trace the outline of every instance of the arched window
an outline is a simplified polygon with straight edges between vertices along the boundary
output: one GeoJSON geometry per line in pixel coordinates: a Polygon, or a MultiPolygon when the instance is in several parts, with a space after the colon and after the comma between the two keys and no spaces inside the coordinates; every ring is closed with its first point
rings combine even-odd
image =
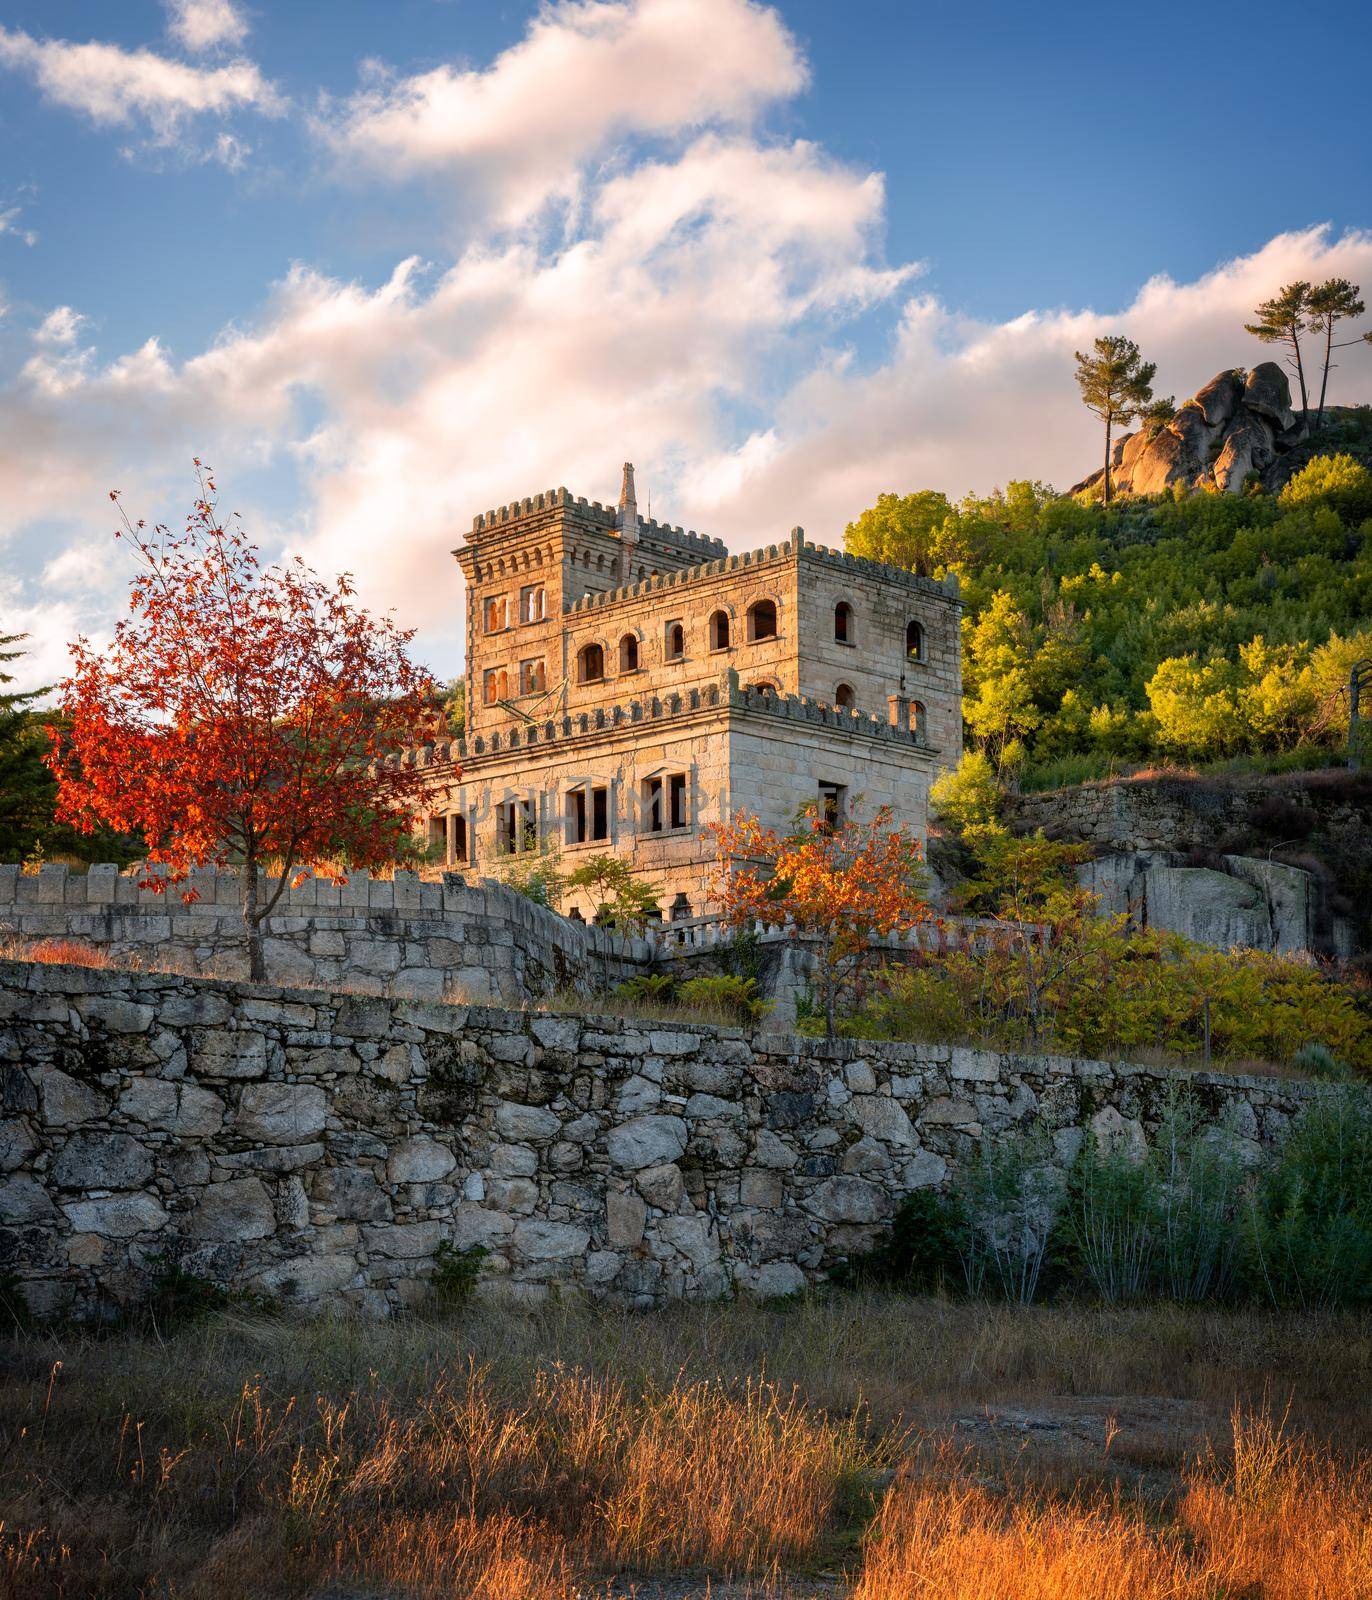
{"type": "Polygon", "coordinates": [[[835,703],[838,708],[848,710],[855,710],[856,702],[855,692],[852,686],[846,683],[839,683],[835,691],[835,703]]]}
{"type": "Polygon", "coordinates": [[[777,685],[769,680],[762,680],[746,685],[747,691],[770,696],[775,695],[779,692],[777,685]]]}
{"type": "Polygon", "coordinates": [[[589,643],[581,648],[578,657],[578,678],[581,683],[590,683],[603,681],[605,673],[604,654],[602,646],[598,643],[589,643]]]}
{"type": "Polygon", "coordinates": [[[852,606],[847,601],[838,601],[834,611],[834,637],[837,642],[849,645],[855,644],[855,620],[852,606]]]}
{"type": "Polygon", "coordinates": [[[908,658],[922,662],[925,658],[925,636],[923,627],[919,621],[913,619],[908,622],[906,632],[906,650],[908,658]]]}
{"type": "Polygon", "coordinates": [[[486,599],[484,609],[484,632],[491,633],[504,630],[508,624],[508,599],[503,596],[493,596],[486,599]]]}
{"type": "Polygon", "coordinates": [[[665,629],[664,650],[665,659],[669,661],[682,660],[685,655],[685,640],[684,625],[679,621],[672,621],[667,624],[665,629]]]}
{"type": "Polygon", "coordinates": [[[639,667],[639,649],[637,637],[630,632],[621,638],[619,646],[619,673],[629,673],[637,671],[639,667]]]}
{"type": "Polygon", "coordinates": [[[778,631],[777,607],[772,599],[764,599],[756,602],[748,609],[748,637],[751,643],[777,637],[778,631]]]}
{"type": "Polygon", "coordinates": [[[910,703],[910,728],[921,741],[927,738],[927,711],[923,702],[915,700],[910,703]]]}
{"type": "Polygon", "coordinates": [[[730,644],[730,620],[727,612],[720,610],[712,614],[709,621],[709,630],[710,650],[726,650],[730,644]]]}
{"type": "Polygon", "coordinates": [[[508,669],[504,668],[486,669],[483,680],[483,700],[486,705],[493,705],[509,696],[508,669]]]}

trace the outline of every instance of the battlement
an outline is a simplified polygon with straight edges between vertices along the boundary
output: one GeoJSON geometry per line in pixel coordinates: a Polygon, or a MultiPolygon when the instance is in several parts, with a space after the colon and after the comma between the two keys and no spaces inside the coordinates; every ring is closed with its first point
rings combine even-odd
{"type": "Polygon", "coordinates": [[[566,608],[566,615],[573,616],[629,603],[666,590],[700,583],[721,576],[788,561],[794,553],[793,544],[770,544],[761,550],[725,555],[684,570],[659,575],[597,593],[583,595],[566,608]]]}
{"type": "Polygon", "coordinates": [[[902,568],[807,541],[802,547],[805,558],[824,566],[878,579],[883,582],[944,599],[960,600],[960,584],[956,574],[950,574],[943,580],[916,575],[902,568]]]}
{"type": "Polygon", "coordinates": [[[426,744],[389,760],[424,769],[467,764],[473,759],[498,755],[509,751],[539,749],[626,728],[683,718],[714,710],[742,711],[795,724],[808,724],[848,734],[923,749],[931,749],[924,731],[897,726],[879,717],[834,706],[806,697],[740,687],[736,672],[730,670],[719,684],[608,706],[531,725],[516,725],[506,730],[426,744]]]}
{"type": "MultiPolygon", "coordinates": [[[[614,506],[571,495],[565,487],[559,487],[487,511],[473,517],[472,535],[487,533],[494,528],[510,528],[523,521],[556,510],[568,511],[581,522],[596,526],[612,537],[618,537],[618,513],[614,506]]],[[[653,519],[637,516],[639,538],[654,539],[705,558],[726,553],[727,549],[723,541],[653,519]]]]}
{"type": "Polygon", "coordinates": [[[700,584],[719,577],[785,563],[800,556],[819,565],[867,577],[942,600],[958,600],[960,591],[956,574],[942,580],[919,576],[887,564],[806,541],[803,529],[797,527],[788,540],[752,551],[730,554],[684,570],[662,574],[580,597],[565,609],[568,616],[576,616],[634,602],[668,590],[700,584]]]}

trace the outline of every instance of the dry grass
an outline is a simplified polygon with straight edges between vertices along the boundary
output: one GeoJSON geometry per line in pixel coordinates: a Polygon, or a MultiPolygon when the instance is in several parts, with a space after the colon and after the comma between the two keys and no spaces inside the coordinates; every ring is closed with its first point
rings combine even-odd
{"type": "Polygon", "coordinates": [[[282,1322],[226,1316],[174,1335],[25,1339],[8,1345],[0,1384],[0,1598],[66,1597],[471,1596],[483,1600],[560,1600],[601,1595],[616,1574],[652,1593],[705,1597],[708,1573],[821,1593],[814,1572],[840,1569],[853,1600],[970,1600],[974,1597],[1299,1600],[1372,1594],[1371,1319],[1270,1317],[1228,1312],[1033,1310],[855,1296],[776,1306],[689,1307],[646,1316],[567,1305],[526,1319],[479,1308],[442,1323],[282,1322]],[[667,1573],[696,1574],[665,1592],[652,1586],[667,1573]]]}
{"type": "Polygon", "coordinates": [[[111,967],[116,964],[108,951],[74,939],[44,939],[33,942],[12,939],[0,942],[0,959],[23,960],[43,963],[71,965],[99,969],[111,967]]]}

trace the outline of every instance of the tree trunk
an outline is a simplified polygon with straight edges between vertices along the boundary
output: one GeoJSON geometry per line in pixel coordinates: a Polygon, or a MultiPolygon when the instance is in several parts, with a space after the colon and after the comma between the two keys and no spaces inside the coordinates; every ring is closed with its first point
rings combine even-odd
{"type": "Polygon", "coordinates": [[[1292,336],[1292,342],[1295,358],[1301,399],[1302,415],[1302,421],[1308,427],[1308,391],[1304,371],[1298,333],[1293,327],[1292,336]]]}
{"type": "Polygon", "coordinates": [[[242,870],[242,910],[249,965],[249,976],[252,981],[266,981],[266,972],[262,944],[261,924],[258,909],[259,876],[256,854],[251,852],[245,858],[242,870]]]}
{"type": "Polygon", "coordinates": [[[1333,321],[1331,317],[1326,324],[1326,344],[1320,393],[1317,412],[1316,431],[1322,426],[1322,420],[1326,397],[1328,373],[1330,369],[1332,354],[1332,337],[1333,321]]]}
{"type": "Polygon", "coordinates": [[[1110,479],[1112,418],[1107,414],[1105,436],[1104,475],[1104,488],[1103,503],[1109,505],[1111,498],[1111,477],[1110,479]]]}

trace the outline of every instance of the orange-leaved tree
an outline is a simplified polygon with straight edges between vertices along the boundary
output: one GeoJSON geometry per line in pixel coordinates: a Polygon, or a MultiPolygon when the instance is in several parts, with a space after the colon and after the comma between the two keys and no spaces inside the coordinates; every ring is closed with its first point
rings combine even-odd
{"type": "Polygon", "coordinates": [[[299,560],[264,567],[235,520],[221,521],[212,473],[195,461],[199,492],[183,534],[131,521],[112,490],[124,526],[116,533],[135,553],[129,608],[103,652],[81,637],[71,647],[72,673],[59,687],[66,727],[52,729],[49,763],[59,782],[59,817],[86,832],[103,825],[143,835],[153,867],[144,881],[157,890],[184,884],[195,866],[240,864],[243,919],[252,978],[265,977],[261,930],[286,888],[316,872],[343,882],[342,862],[366,869],[392,861],[410,831],[421,775],[398,756],[428,728],[432,684],[407,655],[411,633],[356,606],[347,575],[329,585],[299,560]]]}
{"type": "Polygon", "coordinates": [[[716,824],[717,868],[712,891],[725,924],[742,931],[759,924],[782,927],[794,937],[817,941],[817,979],[829,1038],[834,1037],[839,996],[856,986],[879,938],[905,932],[933,915],[925,898],[921,845],[913,833],[893,821],[889,806],[866,818],[836,822],[816,806],[803,809],[792,832],[780,834],[743,812],[725,824],[716,824]]]}

